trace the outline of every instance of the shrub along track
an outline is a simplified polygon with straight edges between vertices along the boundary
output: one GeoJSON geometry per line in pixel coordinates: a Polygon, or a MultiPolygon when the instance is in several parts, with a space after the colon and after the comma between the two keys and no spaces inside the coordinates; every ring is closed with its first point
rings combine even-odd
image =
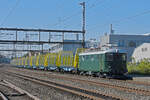
{"type": "MultiPolygon", "coordinates": [[[[150,96],[150,91],[148,90],[140,89],[132,87],[123,86],[114,84],[112,84],[101,82],[92,81],[83,79],[75,78],[68,77],[64,76],[56,75],[45,73],[41,73],[35,72],[31,74],[35,74],[36,75],[37,74],[41,76],[47,76],[48,77],[61,79],[65,80],[69,80],[75,82],[79,82],[83,84],[85,83],[88,84],[99,86],[107,87],[108,89],[108,87],[111,88],[117,89],[122,91],[126,91],[134,93],[142,94],[148,96],[150,96]]],[[[131,83],[134,81],[125,81],[112,79],[108,79],[112,81],[123,82],[131,82],[131,83]]],[[[107,79],[102,79],[105,80],[109,80],[107,79]]],[[[8,72],[12,72],[14,71],[10,71],[8,72]]],[[[16,73],[16,71],[13,72],[16,73]]]]}
{"type": "Polygon", "coordinates": [[[17,73],[12,72],[8,71],[10,72],[2,72],[5,74],[20,78],[24,79],[25,80],[31,81],[45,86],[51,87],[62,90],[66,92],[67,92],[80,96],[94,100],[127,100],[122,98],[112,95],[107,95],[103,93],[98,92],[93,90],[90,90],[78,87],[71,85],[58,82],[55,82],[41,79],[29,76],[30,75],[25,75],[17,73]]]}

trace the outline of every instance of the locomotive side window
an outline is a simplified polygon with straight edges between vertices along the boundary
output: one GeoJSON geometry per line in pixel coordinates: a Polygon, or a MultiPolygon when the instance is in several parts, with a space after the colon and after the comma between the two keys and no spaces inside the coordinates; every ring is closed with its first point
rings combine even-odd
{"type": "Polygon", "coordinates": [[[113,54],[108,53],[107,55],[106,53],[106,61],[113,61],[113,54]]]}
{"type": "Polygon", "coordinates": [[[90,58],[93,58],[95,56],[91,55],[90,58]]]}
{"type": "Polygon", "coordinates": [[[88,58],[87,54],[85,57],[86,61],[88,58]]]}
{"type": "Polygon", "coordinates": [[[92,62],[93,60],[94,62],[94,56],[92,54],[90,58],[92,62]]]}
{"type": "Polygon", "coordinates": [[[99,59],[99,55],[97,55],[97,59],[99,59]]]}
{"type": "Polygon", "coordinates": [[[83,62],[85,57],[83,56],[82,56],[82,57],[83,62]]]}
{"type": "Polygon", "coordinates": [[[126,54],[120,54],[116,53],[112,56],[114,56],[114,60],[122,61],[126,61],[126,54]]]}

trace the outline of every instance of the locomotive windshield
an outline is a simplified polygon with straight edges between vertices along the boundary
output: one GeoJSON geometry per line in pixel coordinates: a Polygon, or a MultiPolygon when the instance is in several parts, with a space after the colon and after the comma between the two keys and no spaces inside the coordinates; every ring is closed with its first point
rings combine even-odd
{"type": "Polygon", "coordinates": [[[106,61],[116,61],[114,60],[122,61],[126,61],[126,54],[122,53],[107,53],[106,56],[106,61]]]}

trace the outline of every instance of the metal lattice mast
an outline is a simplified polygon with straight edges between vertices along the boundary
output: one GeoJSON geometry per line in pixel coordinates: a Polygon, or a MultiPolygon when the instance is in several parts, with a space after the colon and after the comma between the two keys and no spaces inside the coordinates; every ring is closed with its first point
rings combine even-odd
{"type": "Polygon", "coordinates": [[[83,21],[82,25],[83,37],[83,49],[85,46],[85,2],[79,4],[83,7],[83,14],[82,12],[83,16],[82,15],[83,19],[82,23],[83,21]]]}

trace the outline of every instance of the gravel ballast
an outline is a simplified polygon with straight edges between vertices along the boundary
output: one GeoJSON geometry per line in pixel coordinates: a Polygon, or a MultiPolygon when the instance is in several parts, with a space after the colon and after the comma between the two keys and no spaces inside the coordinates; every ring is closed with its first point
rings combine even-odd
{"type": "MultiPolygon", "coordinates": [[[[56,78],[52,78],[48,76],[42,76],[39,74],[36,73],[47,73],[54,75],[58,75],[65,76],[73,78],[79,78],[83,79],[88,80],[99,82],[114,84],[121,85],[119,86],[135,87],[140,89],[149,90],[150,90],[150,86],[141,85],[133,84],[125,82],[120,82],[112,80],[107,80],[93,77],[89,77],[76,75],[67,74],[63,74],[55,72],[42,71],[34,70],[23,69],[13,68],[8,67],[5,69],[3,70],[8,70],[12,71],[11,70],[19,72],[20,71],[21,73],[19,74],[24,74],[36,77],[37,78],[48,80],[55,82],[61,82],[67,84],[68,84],[80,87],[87,89],[89,89],[98,91],[102,92],[106,94],[110,94],[117,95],[117,96],[131,100],[150,100],[150,96],[143,95],[135,93],[122,91],[120,90],[110,88],[106,87],[91,85],[84,83],[84,84],[82,83],[81,85],[81,83],[68,80],[64,80],[56,78]],[[22,71],[24,72],[21,72],[22,71]]],[[[33,91],[35,91],[39,94],[41,93],[38,91],[42,91],[42,94],[45,90],[47,95],[48,94],[50,93],[47,91],[53,91],[50,95],[54,96],[56,92],[57,93],[55,89],[44,89],[47,87],[39,86],[40,85],[36,86],[34,83],[32,87],[32,84],[33,83],[23,80],[26,81],[21,84],[28,85],[26,84],[31,84],[31,85],[28,86],[30,88],[36,87],[34,88],[35,90],[33,91]]],[[[61,97],[61,100],[62,100],[62,98],[59,93],[58,94],[55,99],[56,100],[60,100],[61,97]]],[[[71,97],[69,96],[70,97],[66,96],[68,97],[63,100],[67,100],[71,99],[72,100],[72,95],[71,97]]],[[[43,98],[43,97],[47,98],[49,97],[42,95],[44,96],[40,96],[43,98]]],[[[75,96],[75,100],[78,99],[82,99],[80,98],[76,98],[75,96]]],[[[16,79],[17,82],[20,79],[16,79]]],[[[53,99],[54,99],[54,97],[50,98],[53,99]]],[[[24,87],[25,88],[26,86],[24,87]]]]}
{"type": "MultiPolygon", "coordinates": [[[[80,97],[73,94],[62,91],[54,88],[48,87],[41,85],[35,83],[27,80],[22,79],[8,75],[4,75],[5,80],[11,82],[11,83],[16,85],[16,86],[21,88],[25,90],[33,95],[38,97],[42,100],[87,100],[86,98],[80,97]]],[[[29,99],[24,99],[27,100],[29,99]]]]}

